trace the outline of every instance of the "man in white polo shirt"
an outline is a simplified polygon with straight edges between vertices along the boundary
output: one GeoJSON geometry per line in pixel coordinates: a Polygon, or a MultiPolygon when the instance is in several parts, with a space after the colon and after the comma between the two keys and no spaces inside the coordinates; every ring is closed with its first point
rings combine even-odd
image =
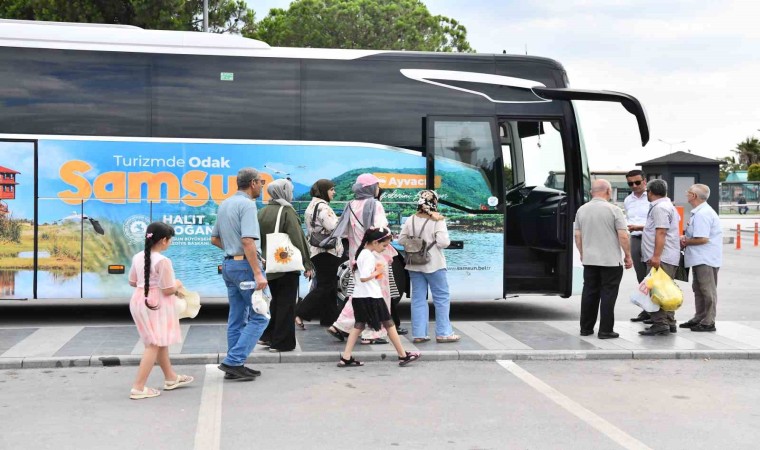
{"type": "Polygon", "coordinates": [[[692,207],[691,214],[685,233],[681,240],[681,245],[685,250],[685,266],[691,268],[696,314],[692,319],[680,325],[681,328],[688,328],[696,332],[705,332],[716,331],[715,322],[717,295],[717,284],[718,272],[722,262],[722,232],[718,215],[706,202],[710,195],[710,190],[708,186],[701,184],[696,184],[691,186],[687,192],[687,200],[692,207]]]}
{"type": "MultiPolygon", "coordinates": [[[[641,252],[642,232],[649,210],[650,203],[646,191],[646,181],[641,170],[630,170],[626,175],[626,180],[628,185],[631,189],[631,193],[624,199],[624,205],[630,238],[631,254],[633,261],[633,267],[635,271],[638,283],[641,283],[646,276],[647,272],[646,264],[641,258],[641,252]]],[[[638,316],[630,319],[633,322],[639,322],[649,319],[649,313],[643,310],[638,316]]]]}
{"type": "Polygon", "coordinates": [[[584,283],[581,300],[580,335],[585,336],[593,334],[598,314],[601,313],[598,338],[603,339],[617,338],[619,335],[613,331],[614,321],[614,309],[623,272],[623,263],[627,269],[632,267],[627,223],[621,209],[609,202],[612,192],[611,184],[607,180],[600,179],[593,181],[591,192],[592,200],[578,209],[574,225],[576,245],[579,251],[584,268],[584,283]],[[621,261],[621,248],[624,255],[624,262],[621,261]]]}

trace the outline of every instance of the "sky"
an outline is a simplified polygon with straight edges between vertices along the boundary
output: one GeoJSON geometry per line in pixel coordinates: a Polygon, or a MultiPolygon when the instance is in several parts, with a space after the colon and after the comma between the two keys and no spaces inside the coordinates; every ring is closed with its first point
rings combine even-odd
{"type": "MultiPolygon", "coordinates": [[[[760,73],[760,28],[755,20],[760,14],[760,2],[753,0],[597,0],[428,0],[424,2],[432,13],[456,19],[467,28],[468,42],[480,53],[527,54],[555,59],[565,67],[572,88],[619,91],[635,96],[644,106],[649,116],[651,139],[642,149],[634,117],[617,104],[581,102],[579,108],[591,171],[629,170],[637,163],[662,156],[673,151],[686,151],[709,158],[729,156],[738,143],[750,136],[760,137],[760,88],[755,81],[760,73]]],[[[258,21],[266,15],[270,8],[287,8],[291,0],[248,0],[248,6],[255,10],[258,21]]]]}

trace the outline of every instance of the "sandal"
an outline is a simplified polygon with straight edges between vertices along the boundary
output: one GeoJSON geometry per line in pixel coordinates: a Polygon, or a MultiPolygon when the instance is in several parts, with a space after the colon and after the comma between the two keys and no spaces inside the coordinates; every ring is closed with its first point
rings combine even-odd
{"type": "Polygon", "coordinates": [[[417,338],[413,338],[413,343],[422,343],[430,341],[430,337],[429,337],[425,336],[427,337],[417,338]]]}
{"type": "Polygon", "coordinates": [[[378,338],[374,339],[362,339],[361,341],[361,345],[371,345],[382,344],[386,344],[389,342],[385,339],[381,338],[378,338]]]}
{"type": "Polygon", "coordinates": [[[349,359],[348,360],[344,358],[341,356],[337,366],[342,368],[354,366],[364,366],[364,363],[360,361],[356,360],[355,360],[353,356],[349,359]]]}
{"type": "Polygon", "coordinates": [[[140,399],[150,398],[160,396],[161,392],[157,390],[152,388],[144,387],[142,391],[132,388],[130,392],[130,398],[135,400],[140,399]]]}
{"type": "Polygon", "coordinates": [[[458,335],[454,334],[450,335],[451,336],[436,337],[436,342],[439,343],[450,343],[457,342],[462,338],[458,335]]]}
{"type": "Polygon", "coordinates": [[[333,327],[326,328],[326,332],[330,335],[342,342],[345,340],[343,333],[339,330],[333,327]]]}
{"type": "Polygon", "coordinates": [[[421,357],[421,353],[417,352],[406,352],[406,356],[404,357],[399,356],[399,366],[404,366],[414,361],[415,361],[421,357]]]}
{"type": "Polygon", "coordinates": [[[304,330],[306,329],[302,319],[301,319],[298,317],[295,318],[295,323],[296,327],[302,330],[304,330]]]}
{"type": "Polygon", "coordinates": [[[187,375],[179,375],[178,373],[176,381],[169,381],[165,380],[164,386],[164,390],[172,390],[177,388],[191,383],[194,381],[194,377],[187,375]]]}

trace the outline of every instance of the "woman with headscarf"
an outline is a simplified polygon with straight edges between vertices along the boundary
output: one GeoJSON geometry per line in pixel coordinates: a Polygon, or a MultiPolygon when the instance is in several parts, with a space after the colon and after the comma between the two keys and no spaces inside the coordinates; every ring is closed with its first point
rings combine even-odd
{"type": "MultiPolygon", "coordinates": [[[[316,286],[301,302],[296,305],[296,326],[304,329],[303,320],[310,321],[315,316],[319,316],[321,326],[331,326],[337,317],[337,293],[338,281],[337,274],[343,252],[343,247],[341,239],[336,239],[334,248],[324,248],[310,244],[311,260],[316,272],[316,286]]],[[[307,236],[311,236],[313,233],[327,235],[333,232],[338,224],[338,218],[328,203],[334,198],[335,192],[334,183],[326,179],[320,179],[315,182],[311,189],[312,200],[306,210],[304,219],[307,230],[307,236]]]]}
{"type": "MultiPolygon", "coordinates": [[[[348,238],[349,248],[349,264],[353,266],[355,254],[361,243],[367,228],[374,227],[388,227],[388,221],[383,206],[376,198],[379,191],[379,179],[370,173],[365,173],[358,176],[356,182],[352,187],[354,194],[354,199],[347,204],[333,235],[348,238]]],[[[354,314],[350,298],[346,303],[338,318],[326,332],[342,341],[354,326],[354,314]]],[[[379,332],[369,328],[362,331],[362,344],[386,343],[387,331],[382,327],[379,332]]],[[[391,298],[389,276],[387,272],[380,280],[381,292],[389,310],[391,306],[391,298]]],[[[386,261],[386,267],[390,268],[394,256],[399,253],[390,245],[380,254],[386,261]]]]}
{"type": "Polygon", "coordinates": [[[404,246],[413,237],[420,237],[425,243],[425,250],[430,255],[426,263],[407,263],[406,268],[410,276],[412,289],[411,302],[411,315],[413,343],[419,343],[429,341],[427,333],[429,317],[427,294],[430,288],[435,309],[436,325],[435,330],[437,343],[458,342],[461,336],[455,335],[449,319],[450,299],[447,278],[446,260],[442,250],[450,245],[450,241],[444,218],[438,211],[438,195],[433,190],[422,190],[419,195],[417,212],[406,220],[399,236],[399,243],[404,246]]]}
{"type": "MultiPolygon", "coordinates": [[[[269,324],[262,335],[259,344],[270,347],[270,352],[292,351],[296,347],[295,328],[295,306],[298,295],[299,279],[300,271],[279,273],[266,273],[272,298],[270,305],[271,318],[269,324]]],[[[265,256],[267,251],[266,234],[277,232],[287,233],[294,246],[300,251],[303,261],[306,277],[311,278],[313,266],[309,257],[309,247],[302,230],[298,215],[291,204],[293,197],[293,185],[288,179],[279,179],[267,184],[267,192],[270,197],[270,202],[257,214],[262,238],[261,245],[261,251],[265,256]],[[280,219],[279,230],[275,230],[278,213],[282,207],[282,213],[280,219]]]]}

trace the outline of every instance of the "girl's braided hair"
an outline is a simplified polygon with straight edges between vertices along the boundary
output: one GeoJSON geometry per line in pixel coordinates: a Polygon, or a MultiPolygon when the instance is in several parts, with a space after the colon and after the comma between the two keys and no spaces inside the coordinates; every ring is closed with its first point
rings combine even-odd
{"type": "Polygon", "coordinates": [[[145,304],[149,309],[154,310],[159,309],[159,305],[151,306],[148,301],[148,295],[150,287],[151,253],[152,248],[163,239],[173,237],[175,234],[174,228],[167,224],[162,222],[154,222],[147,226],[144,253],[144,260],[145,264],[144,273],[144,298],[145,304]]]}

